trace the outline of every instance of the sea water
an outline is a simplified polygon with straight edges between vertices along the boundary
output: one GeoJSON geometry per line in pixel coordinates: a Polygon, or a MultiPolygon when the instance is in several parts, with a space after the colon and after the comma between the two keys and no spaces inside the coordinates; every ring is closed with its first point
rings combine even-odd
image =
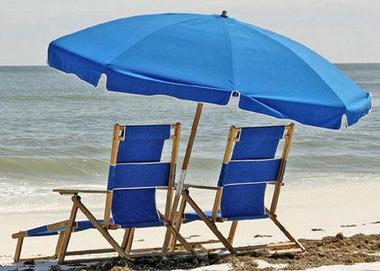
{"type": "MultiPolygon", "coordinates": [[[[55,187],[105,188],[106,182],[112,136],[112,125],[117,122],[124,124],[157,124],[181,122],[183,126],[179,162],[182,160],[196,105],[195,103],[162,96],[148,97],[110,92],[106,91],[103,83],[96,89],[72,75],[67,75],[53,70],[47,67],[19,67],[5,66],[0,69],[0,214],[15,212],[57,211],[67,208],[67,201],[63,207],[61,196],[50,192],[55,187]]],[[[306,186],[331,185],[332,189],[338,184],[357,182],[363,184],[380,181],[380,114],[378,110],[380,95],[380,64],[346,64],[337,66],[373,96],[372,112],[357,124],[345,130],[335,131],[297,125],[286,174],[285,181],[291,187],[301,189],[306,186]]],[[[251,126],[279,124],[288,122],[237,109],[236,105],[237,101],[233,100],[228,106],[205,105],[189,168],[188,181],[193,183],[216,184],[228,132],[230,125],[251,126]]],[[[95,206],[102,206],[103,200],[92,197],[90,201],[95,206]]]]}

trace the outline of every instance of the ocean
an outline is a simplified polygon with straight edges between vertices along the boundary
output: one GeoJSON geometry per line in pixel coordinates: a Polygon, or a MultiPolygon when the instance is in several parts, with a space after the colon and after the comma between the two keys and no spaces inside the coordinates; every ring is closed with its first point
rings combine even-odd
{"type": "MultiPolygon", "coordinates": [[[[182,159],[196,104],[163,96],[147,97],[109,92],[105,90],[103,83],[96,89],[73,76],[64,74],[43,66],[29,67],[1,66],[0,74],[0,214],[35,212],[56,212],[69,207],[69,199],[65,199],[66,205],[62,205],[62,197],[51,192],[52,188],[63,187],[105,188],[112,136],[112,125],[117,122],[123,124],[174,123],[179,121],[183,124],[179,163],[182,159]]],[[[333,190],[338,184],[380,182],[380,114],[378,109],[380,101],[380,64],[338,64],[339,68],[366,90],[371,92],[373,99],[372,112],[357,124],[345,130],[333,131],[296,124],[296,131],[284,182],[294,189],[301,189],[312,186],[330,185],[333,190]]],[[[188,175],[188,182],[210,184],[216,184],[228,132],[229,125],[244,126],[253,126],[279,124],[287,122],[237,109],[235,100],[227,106],[205,105],[193,153],[188,175]]],[[[103,201],[90,197],[91,204],[96,207],[102,206],[103,201]]]]}

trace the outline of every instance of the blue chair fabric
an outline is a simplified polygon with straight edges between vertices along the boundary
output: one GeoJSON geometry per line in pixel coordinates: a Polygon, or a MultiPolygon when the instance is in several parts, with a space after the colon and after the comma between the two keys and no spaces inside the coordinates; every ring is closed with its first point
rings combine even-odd
{"type": "MultiPolygon", "coordinates": [[[[281,159],[276,159],[275,157],[279,142],[283,137],[286,126],[270,126],[268,127],[248,127],[240,128],[237,141],[234,145],[230,161],[222,164],[218,182],[218,186],[223,188],[220,206],[220,211],[216,219],[235,221],[240,220],[259,219],[268,217],[264,205],[266,186],[268,183],[276,181],[281,163],[281,159]]],[[[200,219],[196,213],[185,213],[184,218],[185,222],[188,222],[200,219]]],[[[211,218],[211,211],[205,213],[211,218]]]]}
{"type": "Polygon", "coordinates": [[[112,215],[115,223],[125,228],[151,227],[164,225],[156,206],[156,187],[168,187],[170,167],[170,163],[160,162],[163,147],[165,140],[170,138],[171,125],[150,125],[148,126],[125,126],[123,134],[123,140],[119,142],[116,165],[111,165],[108,183],[108,188],[113,191],[112,206],[112,215]]]}
{"type": "MultiPolygon", "coordinates": [[[[56,235],[66,229],[65,226],[63,226],[52,229],[49,230],[47,225],[37,227],[26,231],[26,236],[29,237],[36,237],[45,236],[56,235]]],[[[94,227],[91,222],[87,220],[82,220],[84,221],[77,221],[75,226],[74,228],[74,232],[78,232],[94,228],[94,227]]],[[[100,224],[104,224],[104,220],[97,220],[100,224]]],[[[113,223],[113,219],[111,219],[110,223],[112,224],[113,223]]]]}
{"type": "MultiPolygon", "coordinates": [[[[113,191],[112,206],[112,217],[110,223],[119,225],[123,228],[132,228],[161,226],[165,224],[160,218],[156,204],[156,187],[167,187],[169,179],[170,163],[160,161],[165,140],[169,139],[171,134],[171,125],[137,125],[135,126],[125,126],[122,136],[124,139],[119,142],[117,155],[117,161],[116,165],[110,165],[109,172],[107,189],[113,191]]],[[[65,226],[49,230],[47,225],[43,225],[26,231],[26,236],[31,237],[55,235],[64,230],[65,226]]],[[[77,221],[74,230],[76,232],[94,228],[90,221],[86,220],[82,221],[77,221]]],[[[104,223],[104,220],[98,220],[99,223],[104,223]]]]}

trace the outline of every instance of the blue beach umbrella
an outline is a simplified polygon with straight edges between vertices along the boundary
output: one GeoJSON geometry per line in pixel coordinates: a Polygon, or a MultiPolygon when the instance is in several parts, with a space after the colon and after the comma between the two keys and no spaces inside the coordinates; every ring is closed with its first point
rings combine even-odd
{"type": "Polygon", "coordinates": [[[239,107],[244,110],[260,113],[283,119],[291,119],[303,124],[332,129],[339,129],[342,125],[351,126],[368,113],[371,107],[371,97],[325,59],[304,46],[288,38],[264,29],[228,17],[225,11],[220,15],[182,14],[162,14],[138,16],[120,19],[90,27],[83,30],[60,38],[51,42],[48,49],[48,64],[52,67],[65,72],[74,74],[83,80],[95,86],[104,73],[107,78],[106,89],[114,91],[145,95],[164,95],[199,102],[183,164],[180,184],[184,181],[193,143],[202,109],[202,102],[225,105],[229,102],[231,95],[239,96],[239,107]]]}
{"type": "Polygon", "coordinates": [[[371,97],[325,59],[304,46],[288,38],[264,29],[228,17],[224,11],[222,15],[178,14],[162,14],[138,16],[120,19],[90,27],[83,30],[60,38],[51,42],[48,51],[48,64],[52,67],[68,73],[72,73],[91,84],[96,86],[102,74],[107,76],[107,90],[146,95],[166,95],[186,100],[224,105],[228,103],[232,93],[240,95],[239,108],[283,119],[291,119],[303,124],[332,129],[338,129],[343,125],[351,126],[368,113],[371,107],[371,97]]]}

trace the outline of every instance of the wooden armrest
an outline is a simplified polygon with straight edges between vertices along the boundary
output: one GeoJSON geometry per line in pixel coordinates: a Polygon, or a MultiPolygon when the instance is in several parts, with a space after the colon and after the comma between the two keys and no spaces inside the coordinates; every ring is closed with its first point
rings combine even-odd
{"type": "Polygon", "coordinates": [[[188,184],[184,184],[183,187],[186,188],[193,188],[200,189],[215,190],[221,190],[221,187],[213,186],[198,185],[188,184]]]}
{"type": "Polygon", "coordinates": [[[77,189],[53,189],[53,192],[57,192],[61,194],[61,195],[66,194],[72,194],[74,195],[79,193],[83,193],[100,194],[106,194],[110,192],[111,191],[105,190],[95,190],[77,189]]]}

